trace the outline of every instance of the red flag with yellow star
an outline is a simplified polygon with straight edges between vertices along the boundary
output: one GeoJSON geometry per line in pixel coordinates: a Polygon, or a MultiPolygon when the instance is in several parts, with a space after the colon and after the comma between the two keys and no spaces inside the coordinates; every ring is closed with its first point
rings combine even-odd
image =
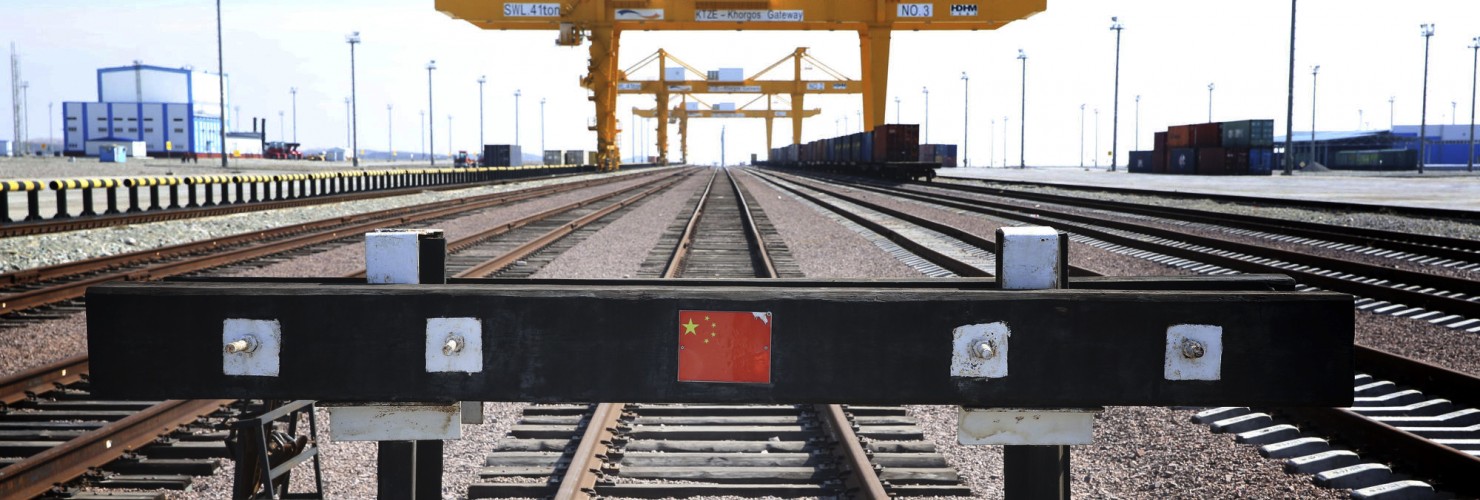
{"type": "Polygon", "coordinates": [[[772,318],[770,312],[696,311],[681,310],[679,314],[678,382],[770,383],[770,351],[772,318]]]}

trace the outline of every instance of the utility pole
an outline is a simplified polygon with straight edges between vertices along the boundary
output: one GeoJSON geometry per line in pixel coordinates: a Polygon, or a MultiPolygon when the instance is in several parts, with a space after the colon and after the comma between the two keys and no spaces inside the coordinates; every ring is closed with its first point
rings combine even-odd
{"type": "MultiPolygon", "coordinates": [[[[1122,24],[1118,22],[1118,17],[1112,17],[1112,24],[1110,29],[1116,32],[1116,53],[1114,87],[1112,130],[1112,153],[1111,158],[1110,171],[1115,171],[1117,167],[1118,153],[1118,103],[1119,73],[1121,32],[1123,28],[1122,24]]],[[[1098,134],[1098,119],[1096,122],[1096,129],[1098,134]]]]}
{"type": "Polygon", "coordinates": [[[996,119],[992,118],[990,121],[991,124],[989,132],[989,153],[988,168],[994,166],[995,160],[995,145],[996,141],[995,130],[996,119]]]}
{"type": "Polygon", "coordinates": [[[896,104],[896,124],[902,124],[901,113],[901,99],[896,95],[894,100],[896,104]]]}
{"type": "Polygon", "coordinates": [[[347,36],[346,40],[350,47],[351,73],[351,144],[353,156],[352,164],[355,168],[359,166],[359,161],[360,151],[357,144],[357,105],[355,59],[355,46],[361,42],[359,32],[354,32],[347,36]]]}
{"type": "Polygon", "coordinates": [[[486,82],[486,75],[482,75],[477,80],[479,87],[479,147],[481,148],[486,142],[484,124],[484,113],[485,109],[484,98],[484,86],[486,82]]]}
{"type": "Polygon", "coordinates": [[[29,99],[28,95],[29,81],[22,81],[21,85],[23,116],[23,122],[22,135],[24,156],[29,156],[31,152],[29,133],[29,99]]]}
{"type": "Polygon", "coordinates": [[[1417,167],[1420,174],[1424,173],[1424,167],[1427,159],[1426,152],[1427,143],[1426,138],[1426,115],[1428,70],[1430,40],[1434,33],[1435,24],[1421,24],[1421,35],[1425,39],[1423,89],[1421,108],[1421,125],[1419,137],[1420,153],[1417,167]]]}
{"type": "Polygon", "coordinates": [[[290,87],[290,92],[292,104],[292,116],[293,132],[292,136],[294,144],[298,142],[297,133],[297,123],[296,100],[296,95],[299,90],[295,87],[290,87]]]}
{"type": "Polygon", "coordinates": [[[519,124],[519,101],[522,94],[520,90],[517,88],[514,94],[515,102],[515,138],[514,145],[520,145],[519,124]]]}
{"type": "Polygon", "coordinates": [[[1098,153],[1100,145],[1099,123],[1098,119],[1101,111],[1096,107],[1094,110],[1095,128],[1095,148],[1093,158],[1094,156],[1094,166],[1098,168],[1098,153]]]}
{"type": "MultiPolygon", "coordinates": [[[[345,97],[344,102],[346,106],[346,148],[352,148],[351,142],[353,142],[352,133],[352,124],[351,97],[345,97]]],[[[353,150],[348,151],[352,154],[353,150]]]]}
{"type": "Polygon", "coordinates": [[[427,152],[426,147],[427,132],[426,127],[426,110],[419,110],[419,123],[422,129],[419,136],[420,140],[420,150],[425,156],[427,152]]]}
{"type": "Polygon", "coordinates": [[[1390,96],[1388,101],[1390,105],[1390,116],[1389,131],[1391,132],[1394,128],[1395,96],[1390,96]]]}
{"type": "Polygon", "coordinates": [[[1472,99],[1471,116],[1469,134],[1469,146],[1467,152],[1467,172],[1474,172],[1474,161],[1476,156],[1475,147],[1475,133],[1476,99],[1477,75],[1480,75],[1480,36],[1473,38],[1473,45],[1469,46],[1472,50],[1472,99]]]}
{"type": "Polygon", "coordinates": [[[546,98],[542,97],[540,101],[540,121],[541,155],[546,150],[545,121],[545,110],[546,98]]]}
{"type": "Polygon", "coordinates": [[[929,122],[929,94],[928,87],[922,87],[922,92],[924,96],[924,119],[922,135],[924,139],[921,143],[929,144],[928,132],[929,122]]]}
{"type": "MultiPolygon", "coordinates": [[[[453,119],[453,115],[449,114],[448,117],[448,130],[447,134],[448,138],[448,154],[449,158],[454,158],[455,149],[453,145],[453,131],[452,127],[453,119]]],[[[456,167],[458,166],[455,162],[452,166],[456,167]]]]}
{"type": "Polygon", "coordinates": [[[969,85],[969,79],[966,73],[962,71],[962,77],[964,90],[963,109],[963,138],[962,142],[963,154],[962,152],[963,161],[962,165],[969,168],[969,85]]]}
{"type": "MultiPolygon", "coordinates": [[[[430,60],[426,67],[428,74],[428,105],[427,112],[424,116],[424,122],[427,128],[426,134],[427,142],[434,150],[434,128],[431,122],[434,118],[433,105],[433,96],[432,73],[436,68],[435,60],[430,60]]],[[[427,144],[423,144],[423,151],[431,153],[428,154],[431,166],[435,166],[435,154],[427,149],[427,144]]]]}
{"type": "Polygon", "coordinates": [[[1082,103],[1079,108],[1080,112],[1080,150],[1079,167],[1084,167],[1085,134],[1085,112],[1086,104],[1082,103]]]}
{"type": "Polygon", "coordinates": [[[223,169],[228,168],[228,159],[226,141],[226,121],[227,117],[226,110],[225,78],[222,36],[222,21],[221,0],[216,0],[216,20],[218,63],[218,87],[220,106],[219,110],[221,121],[221,138],[220,142],[221,164],[223,169]]]}
{"type": "Polygon", "coordinates": [[[1022,62],[1022,74],[1021,87],[1022,91],[1020,115],[1020,168],[1025,168],[1025,123],[1026,101],[1026,65],[1027,57],[1023,49],[1019,49],[1017,58],[1022,62]]]}
{"type": "Polygon", "coordinates": [[[388,130],[387,132],[388,136],[387,151],[390,156],[390,161],[394,161],[396,157],[393,141],[393,126],[394,122],[393,115],[393,104],[388,103],[386,107],[388,119],[388,130]]]}
{"type": "Polygon", "coordinates": [[[1140,150],[1139,145],[1139,133],[1140,107],[1141,95],[1135,95],[1135,136],[1134,143],[1136,150],[1140,150]]]}
{"type": "Polygon", "coordinates": [[[1315,140],[1316,129],[1317,79],[1320,66],[1315,64],[1312,68],[1312,122],[1310,138],[1310,155],[1309,164],[1314,164],[1316,161],[1316,138],[1315,140]]]}
{"type": "Polygon", "coordinates": [[[1207,123],[1213,123],[1212,115],[1213,117],[1213,92],[1215,88],[1215,83],[1209,83],[1207,87],[1209,92],[1208,105],[1208,116],[1207,123]]]}
{"type": "Polygon", "coordinates": [[[17,145],[21,144],[22,140],[22,108],[21,87],[19,57],[16,51],[15,45],[12,41],[10,48],[11,48],[10,68],[11,76],[13,132],[13,142],[17,145]]]}
{"type": "Polygon", "coordinates": [[[1291,0],[1290,42],[1289,49],[1287,103],[1286,138],[1283,158],[1284,166],[1283,175],[1293,175],[1293,125],[1295,66],[1296,20],[1296,0],[1291,0]]]}
{"type": "Polygon", "coordinates": [[[721,157],[720,166],[726,165],[726,128],[722,124],[721,138],[720,136],[721,148],[721,157]]]}
{"type": "Polygon", "coordinates": [[[1007,166],[1008,158],[1008,130],[1009,116],[1004,115],[1003,119],[1004,129],[1003,142],[1004,146],[1003,163],[1004,168],[1008,167],[1007,166]]]}

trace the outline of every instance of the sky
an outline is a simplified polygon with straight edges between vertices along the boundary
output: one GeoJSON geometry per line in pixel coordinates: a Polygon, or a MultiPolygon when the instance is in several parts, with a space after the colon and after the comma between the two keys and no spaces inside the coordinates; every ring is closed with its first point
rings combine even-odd
{"type": "MultiPolygon", "coordinates": [[[[1111,15],[1122,21],[1118,150],[1150,149],[1153,131],[1208,120],[1209,83],[1213,83],[1212,120],[1275,119],[1276,136],[1286,129],[1290,2],[1283,0],[1216,2],[1173,0],[1049,0],[1046,12],[990,32],[897,32],[893,35],[887,121],[924,124],[930,142],[962,144],[958,157],[974,166],[1017,164],[1021,139],[1029,165],[1109,165],[1114,108],[1115,33],[1109,29],[1111,15]],[[1021,111],[1023,68],[1017,50],[1026,51],[1026,111],[1021,111]]],[[[587,65],[588,47],[557,47],[553,31],[485,31],[435,11],[432,0],[222,0],[224,63],[232,84],[231,99],[244,116],[269,118],[268,140],[293,139],[291,87],[297,87],[297,139],[308,148],[345,146],[348,128],[344,98],[350,95],[349,32],[361,32],[356,54],[359,146],[371,150],[421,151],[425,137],[420,112],[427,108],[427,62],[433,59],[434,135],[437,150],[479,150],[479,76],[484,74],[484,143],[514,143],[517,89],[519,142],[525,150],[595,148],[594,109],[579,81],[587,65]]],[[[1428,123],[1469,123],[1473,40],[1480,35],[1480,1],[1424,0],[1411,3],[1374,0],[1308,0],[1299,3],[1293,129],[1298,132],[1312,129],[1312,65],[1320,65],[1314,118],[1317,130],[1387,129],[1390,119],[1400,125],[1419,123],[1425,47],[1419,24],[1436,23],[1429,50],[1428,123]]],[[[13,42],[21,57],[21,77],[29,83],[30,137],[60,136],[61,102],[96,100],[96,68],[142,63],[170,67],[216,68],[214,3],[207,0],[2,0],[0,42],[13,42]]],[[[661,48],[699,69],[744,68],[747,76],[801,48],[849,77],[860,77],[857,32],[623,32],[619,67],[625,68],[661,48]]],[[[722,126],[731,164],[765,153],[764,121],[755,119],[694,119],[688,128],[691,163],[718,162],[722,126]]],[[[805,107],[822,110],[803,124],[804,142],[858,130],[862,96],[808,96],[805,107]]],[[[623,155],[631,157],[634,131],[655,126],[653,120],[633,127],[632,107],[652,108],[652,97],[622,96],[618,103],[623,155]]],[[[777,120],[773,143],[783,146],[791,136],[790,122],[777,120]]],[[[9,99],[4,100],[0,139],[13,135],[9,99]]],[[[746,102],[748,96],[703,96],[707,102],[746,102]]],[[[678,158],[678,130],[670,126],[670,159],[678,158]]],[[[632,78],[657,79],[655,65],[632,78]]],[[[646,139],[636,146],[656,156],[656,146],[646,139]]],[[[0,85],[9,90],[8,63],[0,85]]]]}

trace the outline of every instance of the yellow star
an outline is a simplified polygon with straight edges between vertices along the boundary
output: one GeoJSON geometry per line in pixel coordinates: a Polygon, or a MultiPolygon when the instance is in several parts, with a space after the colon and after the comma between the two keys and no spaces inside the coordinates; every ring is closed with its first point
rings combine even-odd
{"type": "Polygon", "coordinates": [[[710,320],[710,317],[706,316],[705,315],[705,319],[706,321],[710,320]]]}
{"type": "Polygon", "coordinates": [[[713,332],[711,332],[711,337],[716,337],[717,335],[717,333],[713,332]]]}
{"type": "Polygon", "coordinates": [[[717,323],[712,323],[711,326],[713,328],[717,328],[717,323]]]}
{"type": "Polygon", "coordinates": [[[697,335],[696,329],[699,325],[695,323],[690,319],[688,323],[680,325],[685,328],[684,334],[692,334],[697,335]]]}
{"type": "Polygon", "coordinates": [[[704,339],[704,343],[708,343],[711,341],[708,339],[704,339]]]}

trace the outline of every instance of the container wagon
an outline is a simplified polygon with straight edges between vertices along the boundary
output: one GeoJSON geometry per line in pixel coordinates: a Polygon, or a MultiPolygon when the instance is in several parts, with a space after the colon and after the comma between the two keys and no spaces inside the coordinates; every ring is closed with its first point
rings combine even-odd
{"type": "Polygon", "coordinates": [[[920,161],[919,125],[891,124],[878,126],[874,130],[772,149],[763,165],[842,174],[878,177],[890,179],[933,180],[941,163],[920,161]]]}

